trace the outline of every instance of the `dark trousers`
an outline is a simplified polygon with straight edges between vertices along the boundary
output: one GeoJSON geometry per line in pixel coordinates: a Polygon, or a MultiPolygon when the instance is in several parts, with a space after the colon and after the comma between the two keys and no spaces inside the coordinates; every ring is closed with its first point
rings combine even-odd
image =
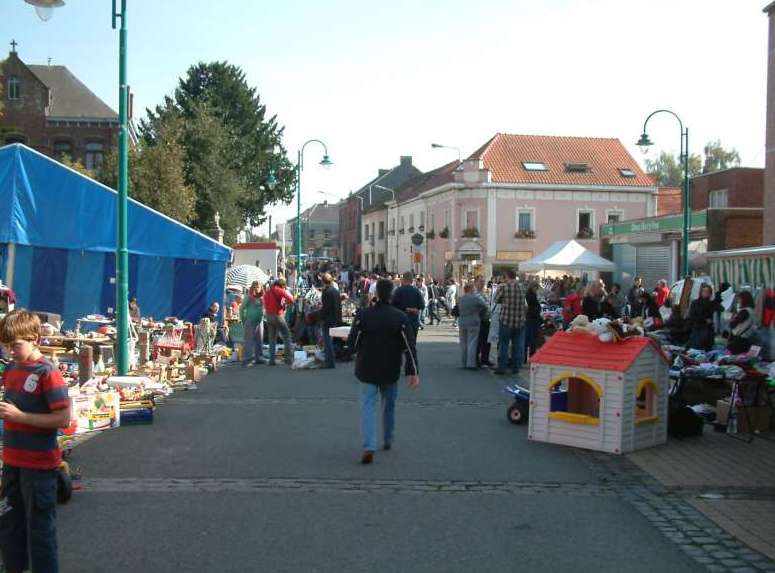
{"type": "Polygon", "coordinates": [[[430,324],[432,326],[435,319],[439,325],[441,321],[438,312],[437,308],[437,304],[435,300],[430,300],[428,307],[428,312],[430,324]]]}
{"type": "Polygon", "coordinates": [[[488,337],[491,321],[489,320],[483,320],[480,325],[478,345],[478,365],[484,365],[490,363],[490,359],[491,343],[488,342],[488,337]]]}
{"type": "Polygon", "coordinates": [[[58,556],[56,532],[57,470],[34,470],[4,465],[0,490],[0,552],[6,571],[19,572],[30,569],[34,573],[58,573],[58,556]]]}
{"type": "Polygon", "coordinates": [[[528,318],[526,321],[525,330],[525,352],[523,356],[525,361],[537,351],[537,343],[540,326],[540,319],[532,319],[528,318]]]}

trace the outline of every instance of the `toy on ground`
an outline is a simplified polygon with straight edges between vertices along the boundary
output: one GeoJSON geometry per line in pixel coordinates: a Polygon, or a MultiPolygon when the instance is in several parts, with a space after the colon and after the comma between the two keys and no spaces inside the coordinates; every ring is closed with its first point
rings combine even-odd
{"type": "Polygon", "coordinates": [[[647,337],[631,337],[619,342],[602,342],[598,336],[576,331],[556,333],[531,357],[530,378],[530,405],[528,439],[620,454],[664,443],[667,438],[668,374],[669,361],[657,344],[647,337]],[[557,392],[565,394],[562,400],[556,397],[557,392]]]}

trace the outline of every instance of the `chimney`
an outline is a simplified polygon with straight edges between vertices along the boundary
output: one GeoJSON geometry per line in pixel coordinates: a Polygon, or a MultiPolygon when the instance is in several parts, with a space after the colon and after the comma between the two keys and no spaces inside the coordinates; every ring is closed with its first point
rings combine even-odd
{"type": "Polygon", "coordinates": [[[403,167],[408,167],[412,166],[412,156],[400,156],[400,165],[403,167]]]}

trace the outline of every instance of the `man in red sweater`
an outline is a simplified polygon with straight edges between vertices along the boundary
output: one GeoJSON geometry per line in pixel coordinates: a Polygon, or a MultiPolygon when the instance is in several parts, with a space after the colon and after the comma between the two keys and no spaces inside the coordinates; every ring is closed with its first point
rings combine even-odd
{"type": "Polygon", "coordinates": [[[669,290],[667,286],[667,282],[663,279],[660,279],[657,283],[654,293],[655,293],[655,301],[658,308],[662,307],[665,303],[667,299],[669,294],[669,290]]]}
{"type": "Polygon", "coordinates": [[[294,302],[293,296],[286,290],[286,279],[281,277],[265,292],[263,300],[268,332],[269,346],[269,366],[275,366],[276,343],[278,334],[282,338],[284,346],[284,360],[287,365],[291,365],[293,361],[293,345],[289,328],[284,317],[286,306],[294,302]]]}

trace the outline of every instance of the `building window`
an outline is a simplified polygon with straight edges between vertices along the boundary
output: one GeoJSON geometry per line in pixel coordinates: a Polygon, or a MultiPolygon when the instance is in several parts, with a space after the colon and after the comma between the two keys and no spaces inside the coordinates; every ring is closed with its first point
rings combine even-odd
{"type": "Polygon", "coordinates": [[[634,178],[636,177],[636,173],[632,169],[628,168],[619,168],[620,175],[625,178],[634,178]]]}
{"type": "Polygon", "coordinates": [[[617,223],[622,221],[623,215],[622,211],[616,210],[606,210],[606,223],[611,224],[617,223]]]}
{"type": "Polygon", "coordinates": [[[378,238],[380,239],[384,239],[385,231],[385,223],[382,221],[380,221],[379,224],[378,238]]]}
{"type": "Polygon", "coordinates": [[[409,215],[409,228],[410,232],[414,230],[414,215],[413,213],[409,215]]]}
{"type": "Polygon", "coordinates": [[[451,227],[451,212],[448,208],[445,211],[445,228],[450,229],[451,227]]]}
{"type": "Polygon", "coordinates": [[[324,231],[324,239],[326,240],[330,239],[331,231],[327,229],[325,230],[324,231]]]}
{"type": "Polygon", "coordinates": [[[590,168],[589,164],[581,162],[565,162],[565,168],[566,172],[583,173],[589,172],[590,168]]]}
{"type": "Polygon", "coordinates": [[[395,217],[392,217],[390,223],[390,229],[391,231],[395,231],[395,225],[396,221],[395,217]]]}
{"type": "Polygon", "coordinates": [[[375,237],[375,223],[371,223],[371,230],[370,239],[373,241],[375,237]]]}
{"type": "Polygon", "coordinates": [[[594,237],[594,211],[590,210],[577,210],[577,238],[588,239],[594,237]]]}
{"type": "Polygon", "coordinates": [[[532,211],[528,210],[520,210],[518,213],[518,231],[522,233],[526,233],[533,230],[533,215],[532,211]]]}
{"type": "Polygon", "coordinates": [[[62,160],[66,156],[72,160],[72,143],[68,141],[58,141],[53,144],[53,151],[54,157],[58,160],[62,160]]]}
{"type": "Polygon", "coordinates": [[[10,76],[7,83],[8,91],[8,100],[16,100],[20,99],[20,83],[18,77],[14,76],[10,76]]]}
{"type": "Polygon", "coordinates": [[[434,230],[435,232],[435,214],[431,213],[430,216],[430,230],[434,230]]]}
{"type": "Polygon", "coordinates": [[[544,162],[536,161],[522,161],[523,168],[527,171],[546,171],[548,170],[544,162]]]}
{"type": "Polygon", "coordinates": [[[367,240],[369,239],[369,226],[367,223],[364,227],[364,239],[367,240]]]}
{"type": "Polygon", "coordinates": [[[402,232],[404,231],[405,227],[405,218],[406,217],[402,216],[400,218],[400,224],[399,231],[402,232]]]}
{"type": "Polygon", "coordinates": [[[103,146],[102,142],[92,142],[86,144],[85,167],[90,170],[97,170],[101,166],[104,157],[103,146]]]}
{"type": "Polygon", "coordinates": [[[709,197],[709,208],[728,208],[728,192],[725,188],[724,190],[715,190],[710,192],[709,197]]]}
{"type": "Polygon", "coordinates": [[[600,403],[602,395],[602,389],[593,379],[585,376],[565,376],[553,381],[549,387],[549,396],[550,408],[549,419],[578,424],[599,425],[600,403]]]}

